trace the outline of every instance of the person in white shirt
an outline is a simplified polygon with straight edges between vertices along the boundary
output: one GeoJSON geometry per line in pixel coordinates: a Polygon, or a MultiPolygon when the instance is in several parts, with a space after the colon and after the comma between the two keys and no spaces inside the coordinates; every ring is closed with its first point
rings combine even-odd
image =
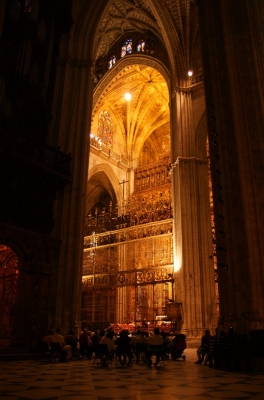
{"type": "MultiPolygon", "coordinates": [[[[162,335],[160,334],[159,329],[158,327],[154,328],[154,335],[149,337],[149,350],[146,355],[146,356],[148,363],[149,368],[152,364],[151,355],[152,355],[151,351],[150,346],[163,346],[164,342],[164,339],[162,335]]],[[[157,352],[159,353],[156,353],[156,361],[153,366],[157,366],[160,360],[161,354],[161,352],[157,352]]]]}
{"type": "Polygon", "coordinates": [[[116,349],[116,345],[115,345],[113,337],[114,337],[114,333],[115,332],[111,331],[107,333],[100,339],[99,344],[107,344],[109,352],[112,350],[114,351],[116,349]]]}
{"type": "Polygon", "coordinates": [[[58,329],[57,327],[56,332],[51,338],[51,343],[60,343],[61,345],[61,349],[66,352],[66,361],[68,361],[72,356],[71,346],[65,344],[65,340],[63,336],[61,335],[61,331],[59,327],[58,329]]]}
{"type": "Polygon", "coordinates": [[[51,344],[51,339],[54,334],[54,331],[53,330],[49,330],[47,335],[45,335],[42,341],[47,343],[47,346],[49,350],[51,349],[50,342],[51,344]]]}

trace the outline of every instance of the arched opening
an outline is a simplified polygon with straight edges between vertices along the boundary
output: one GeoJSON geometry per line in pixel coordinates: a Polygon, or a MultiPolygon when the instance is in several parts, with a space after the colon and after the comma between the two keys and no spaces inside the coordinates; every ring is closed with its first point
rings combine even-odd
{"type": "Polygon", "coordinates": [[[92,211],[94,213],[96,206],[100,215],[104,209],[108,213],[111,201],[114,206],[116,205],[117,199],[113,186],[113,184],[102,168],[102,170],[93,174],[92,175],[88,182],[88,191],[86,207],[86,212],[87,214],[92,211]]]}
{"type": "Polygon", "coordinates": [[[88,188],[86,200],[86,231],[83,270],[83,281],[81,318],[82,326],[92,329],[100,329],[113,322],[122,325],[129,325],[129,329],[141,325],[152,330],[156,323],[168,330],[175,329],[180,323],[180,305],[173,304],[174,291],[172,242],[172,206],[170,168],[170,121],[169,98],[166,69],[152,60],[137,57],[126,59],[124,54],[123,59],[116,62],[95,89],[93,115],[91,131],[90,162],[88,188]],[[102,133],[102,115],[106,115],[111,126],[112,139],[107,146],[102,133]]]}
{"type": "MultiPolygon", "coordinates": [[[[98,42],[96,53],[91,131],[90,168],[99,168],[103,164],[111,166],[118,178],[118,186],[121,190],[121,195],[116,204],[116,213],[104,211],[103,220],[109,224],[102,231],[93,229],[85,238],[84,261],[89,267],[83,275],[83,292],[87,298],[88,293],[108,291],[115,292],[113,304],[115,322],[123,323],[128,322],[137,325],[147,319],[152,326],[162,316],[180,329],[183,323],[189,336],[196,336],[203,332],[204,326],[214,327],[216,318],[214,296],[212,249],[206,144],[207,130],[203,123],[199,126],[204,110],[204,102],[201,81],[197,76],[199,69],[198,65],[194,77],[181,79],[182,87],[176,87],[172,70],[177,68],[179,75],[182,61],[179,53],[178,64],[170,65],[170,48],[165,46],[156,31],[140,33],[132,29],[114,40],[106,52],[102,41],[98,42]],[[102,115],[107,115],[111,124],[111,147],[103,138],[100,120],[102,115]],[[141,299],[145,305],[142,309],[141,299]]],[[[87,197],[104,196],[108,190],[93,181],[87,197]]],[[[105,208],[98,202],[98,210],[105,208]]]]}
{"type": "Polygon", "coordinates": [[[14,250],[8,246],[4,244],[0,244],[0,330],[0,344],[3,346],[7,346],[11,343],[12,337],[12,331],[13,323],[14,311],[16,300],[17,289],[18,271],[19,263],[18,256],[14,250]]]}

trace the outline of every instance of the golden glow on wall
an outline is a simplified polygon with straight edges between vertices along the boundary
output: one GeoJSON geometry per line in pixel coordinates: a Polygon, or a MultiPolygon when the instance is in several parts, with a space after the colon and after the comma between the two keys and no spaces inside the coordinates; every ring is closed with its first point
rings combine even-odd
{"type": "Polygon", "coordinates": [[[178,272],[181,269],[182,265],[182,256],[178,254],[174,256],[174,272],[178,272]]]}

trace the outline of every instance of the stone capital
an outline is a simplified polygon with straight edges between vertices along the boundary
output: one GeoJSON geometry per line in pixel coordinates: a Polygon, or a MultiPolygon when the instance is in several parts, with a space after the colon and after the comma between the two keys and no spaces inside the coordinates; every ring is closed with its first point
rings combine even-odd
{"type": "Polygon", "coordinates": [[[174,88],[171,93],[170,97],[171,99],[175,98],[176,94],[188,94],[190,95],[192,91],[192,88],[190,87],[174,87],[174,88]]]}
{"type": "Polygon", "coordinates": [[[195,157],[185,157],[179,156],[181,157],[177,157],[177,159],[175,163],[173,164],[176,164],[171,166],[175,166],[177,165],[181,162],[195,162],[201,164],[207,164],[207,160],[205,160],[195,157]]]}

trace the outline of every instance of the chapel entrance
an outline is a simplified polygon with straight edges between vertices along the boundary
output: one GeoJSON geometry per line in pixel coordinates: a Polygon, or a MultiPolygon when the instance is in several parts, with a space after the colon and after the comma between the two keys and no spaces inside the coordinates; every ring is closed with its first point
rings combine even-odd
{"type": "Polygon", "coordinates": [[[17,285],[18,273],[18,259],[17,255],[14,250],[4,244],[0,244],[0,345],[6,346],[10,344],[11,340],[12,329],[12,325],[14,314],[14,310],[16,298],[17,285]]]}

